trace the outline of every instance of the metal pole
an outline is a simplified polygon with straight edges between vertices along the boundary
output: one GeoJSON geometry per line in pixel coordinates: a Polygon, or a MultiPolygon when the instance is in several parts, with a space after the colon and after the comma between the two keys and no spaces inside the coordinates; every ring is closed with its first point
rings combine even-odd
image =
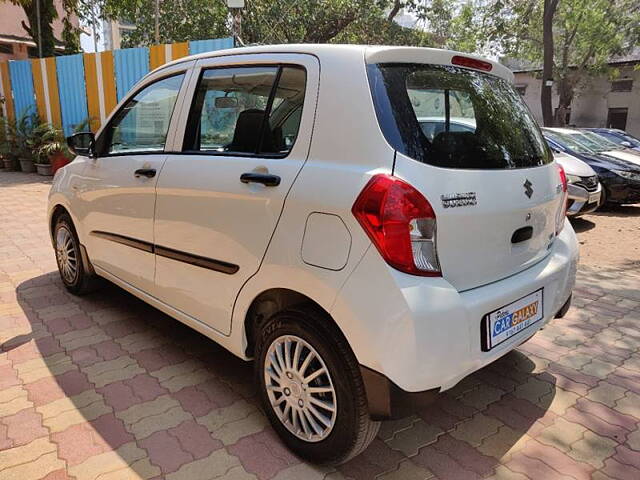
{"type": "Polygon", "coordinates": [[[93,6],[91,7],[92,25],[92,32],[94,47],[94,51],[98,53],[98,48],[97,27],[96,10],[97,6],[93,6]]]}
{"type": "Polygon", "coordinates": [[[40,0],[36,0],[36,6],[37,24],[38,34],[37,32],[38,44],[38,54],[39,58],[42,58],[42,46],[41,25],[40,4],[40,0]]]}
{"type": "Polygon", "coordinates": [[[158,44],[160,43],[159,24],[159,0],[155,0],[155,43],[158,44]]]}

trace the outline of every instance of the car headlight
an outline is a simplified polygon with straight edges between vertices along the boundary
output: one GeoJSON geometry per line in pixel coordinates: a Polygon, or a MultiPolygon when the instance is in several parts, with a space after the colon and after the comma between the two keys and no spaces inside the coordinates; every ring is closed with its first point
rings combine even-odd
{"type": "Polygon", "coordinates": [[[567,177],[568,184],[569,183],[578,183],[582,180],[580,176],[572,175],[568,174],[567,177]]]}
{"type": "Polygon", "coordinates": [[[629,180],[640,181],[640,173],[631,171],[627,171],[613,170],[613,172],[617,175],[629,180]]]}

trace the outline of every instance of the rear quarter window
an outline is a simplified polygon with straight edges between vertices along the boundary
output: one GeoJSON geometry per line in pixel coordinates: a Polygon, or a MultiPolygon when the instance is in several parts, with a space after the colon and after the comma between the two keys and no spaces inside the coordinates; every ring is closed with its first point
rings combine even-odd
{"type": "Polygon", "coordinates": [[[473,169],[502,169],[535,167],[550,163],[553,159],[539,128],[521,97],[509,82],[495,76],[458,67],[420,64],[375,64],[368,67],[369,81],[379,122],[387,140],[397,150],[418,161],[439,167],[473,169]]]}

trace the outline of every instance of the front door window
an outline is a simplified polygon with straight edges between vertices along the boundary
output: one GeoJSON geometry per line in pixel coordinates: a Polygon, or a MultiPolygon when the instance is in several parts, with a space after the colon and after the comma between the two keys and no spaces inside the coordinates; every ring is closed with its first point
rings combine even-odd
{"type": "Polygon", "coordinates": [[[115,116],[105,131],[100,151],[106,154],[127,154],[157,152],[163,152],[171,118],[177,97],[185,74],[179,74],[158,81],[146,87],[133,96],[115,116]]]}

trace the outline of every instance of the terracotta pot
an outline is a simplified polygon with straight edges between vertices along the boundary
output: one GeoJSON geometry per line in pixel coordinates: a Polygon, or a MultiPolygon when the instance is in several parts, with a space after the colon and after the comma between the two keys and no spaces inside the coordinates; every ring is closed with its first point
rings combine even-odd
{"type": "Polygon", "coordinates": [[[52,165],[50,164],[42,164],[36,163],[35,166],[38,174],[40,175],[47,176],[51,176],[53,175],[52,170],[52,165]]]}
{"type": "Polygon", "coordinates": [[[71,159],[67,158],[64,154],[60,153],[55,154],[50,156],[49,160],[52,168],[52,174],[55,174],[58,169],[63,167],[69,163],[70,163],[71,159]]]}
{"type": "Polygon", "coordinates": [[[21,171],[27,173],[31,173],[35,172],[35,165],[32,159],[22,159],[22,157],[19,161],[20,163],[21,171]]]}

